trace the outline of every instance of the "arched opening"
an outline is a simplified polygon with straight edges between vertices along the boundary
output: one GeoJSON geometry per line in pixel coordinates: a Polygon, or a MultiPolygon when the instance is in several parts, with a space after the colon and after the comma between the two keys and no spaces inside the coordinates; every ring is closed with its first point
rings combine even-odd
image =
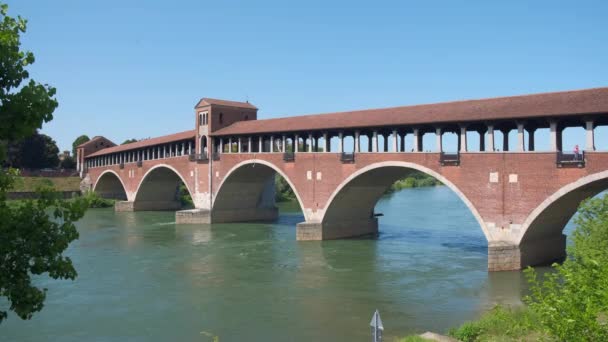
{"type": "Polygon", "coordinates": [[[220,185],[214,199],[211,215],[212,223],[235,222],[268,221],[277,220],[279,211],[276,203],[283,200],[288,201],[297,201],[300,205],[298,209],[302,210],[300,197],[290,181],[286,176],[270,163],[259,160],[250,160],[237,165],[228,173],[220,185]]]}
{"type": "Polygon", "coordinates": [[[541,265],[563,260],[566,255],[566,237],[564,230],[568,223],[576,213],[582,201],[595,196],[608,189],[608,171],[604,171],[580,179],[564,187],[549,197],[530,214],[523,225],[523,232],[520,242],[520,249],[522,265],[541,265]]]}
{"type": "Polygon", "coordinates": [[[484,223],[477,211],[466,197],[450,182],[439,174],[429,169],[412,163],[402,162],[384,162],[371,165],[358,171],[345,180],[336,190],[329,199],[327,208],[321,219],[321,236],[316,236],[322,239],[333,239],[378,234],[378,213],[374,210],[378,202],[395,183],[413,175],[425,174],[438,180],[452,190],[472,213],[481,228],[487,240],[488,236],[484,223]]]}
{"type": "Polygon", "coordinates": [[[122,182],[117,174],[112,171],[104,171],[98,179],[96,183],[93,191],[103,198],[110,199],[123,200],[127,200],[127,196],[125,188],[122,182]]]}
{"type": "Polygon", "coordinates": [[[200,137],[200,153],[204,155],[208,154],[207,153],[207,137],[204,135],[200,137]]]}
{"type": "Polygon", "coordinates": [[[178,210],[184,207],[188,207],[187,199],[191,193],[184,181],[177,171],[166,165],[160,165],[149,170],[142,180],[137,190],[133,205],[133,209],[139,211],[167,211],[178,210]]]}

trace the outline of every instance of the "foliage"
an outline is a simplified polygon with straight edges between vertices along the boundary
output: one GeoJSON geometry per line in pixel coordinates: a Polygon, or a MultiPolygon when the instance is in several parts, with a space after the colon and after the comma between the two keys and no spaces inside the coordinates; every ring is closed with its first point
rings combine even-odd
{"type": "MultiPolygon", "coordinates": [[[[45,289],[39,289],[32,284],[32,275],[48,274],[51,278],[74,279],[77,274],[70,259],[62,255],[70,242],[79,237],[74,222],[82,217],[86,209],[86,202],[79,199],[68,201],[59,200],[57,195],[48,188],[40,189],[40,198],[36,200],[28,200],[9,206],[6,194],[11,188],[18,171],[2,169],[0,173],[0,261],[0,297],[5,297],[10,309],[23,319],[30,319],[35,312],[42,310],[45,298],[45,289]]],[[[30,79],[27,83],[23,84],[29,77],[26,67],[34,62],[34,55],[30,52],[20,51],[20,34],[26,31],[26,21],[20,17],[12,18],[7,15],[8,6],[0,3],[0,85],[0,143],[0,163],[6,163],[6,146],[33,135],[43,122],[48,122],[53,118],[52,114],[58,104],[54,97],[55,89],[46,85],[41,85],[30,79]]],[[[8,312],[0,309],[0,322],[8,316],[8,312]]]]}
{"type": "Polygon", "coordinates": [[[82,144],[89,141],[90,140],[88,136],[86,135],[82,135],[77,138],[76,138],[72,144],[72,156],[77,157],[77,147],[82,144]]]}
{"type": "Polygon", "coordinates": [[[463,342],[478,341],[500,340],[507,341],[519,341],[526,340],[535,341],[544,337],[536,331],[538,319],[533,313],[525,308],[515,309],[506,308],[501,306],[497,306],[483,315],[479,320],[475,321],[467,322],[455,329],[450,330],[449,335],[463,342]]]}
{"type": "Polygon", "coordinates": [[[407,177],[397,181],[391,185],[391,187],[385,193],[391,193],[405,188],[426,187],[442,185],[442,183],[433,177],[421,172],[415,171],[407,177]]]}
{"type": "Polygon", "coordinates": [[[89,208],[104,208],[113,207],[115,202],[114,200],[102,198],[96,193],[92,191],[87,191],[83,197],[86,202],[87,203],[89,208]]]}
{"type": "MultiPolygon", "coordinates": [[[[23,319],[30,319],[34,312],[41,311],[46,295],[46,290],[35,287],[30,276],[48,273],[51,278],[74,279],[77,274],[69,257],[62,256],[65,250],[72,241],[79,237],[74,222],[82,217],[87,207],[86,202],[81,200],[63,201],[49,188],[40,189],[40,199],[21,201],[17,206],[8,206],[6,198],[6,190],[10,188],[17,171],[0,172],[0,257],[3,261],[0,265],[0,296],[5,297],[10,304],[10,309],[23,319]]],[[[0,310],[0,322],[8,316],[5,310],[0,310]]]]}
{"type": "Polygon", "coordinates": [[[283,202],[292,201],[296,199],[295,194],[290,186],[285,179],[278,174],[276,174],[275,179],[275,202],[283,202]]]}
{"type": "Polygon", "coordinates": [[[139,141],[136,139],[128,139],[124,141],[121,145],[129,144],[135,142],[139,141]]]}
{"type": "MultiPolygon", "coordinates": [[[[11,142],[33,135],[43,122],[48,122],[53,118],[52,114],[58,104],[54,96],[56,92],[55,88],[40,84],[31,79],[25,84],[21,84],[29,78],[29,73],[25,68],[35,62],[34,54],[20,50],[20,34],[26,32],[26,20],[20,17],[14,18],[7,16],[8,6],[0,3],[0,64],[3,68],[0,68],[0,115],[2,123],[0,127],[0,141],[11,142]]],[[[0,160],[6,160],[5,146],[0,146],[0,160]]]]}
{"type": "Polygon", "coordinates": [[[71,156],[67,157],[64,157],[64,159],[60,161],[60,165],[59,163],[60,168],[65,169],[75,169],[76,167],[76,163],[75,159],[71,156]]]}
{"type": "Polygon", "coordinates": [[[573,234],[573,243],[568,249],[568,259],[561,265],[553,264],[554,271],[540,280],[534,269],[528,268],[526,274],[531,285],[531,295],[525,298],[531,310],[538,314],[541,323],[546,332],[560,340],[575,341],[608,341],[608,194],[602,198],[596,198],[585,201],[579,209],[575,222],[577,227],[573,234]]]}
{"type": "Polygon", "coordinates": [[[9,143],[8,163],[11,167],[20,168],[40,169],[41,168],[56,168],[59,164],[59,158],[58,156],[59,150],[54,140],[48,136],[37,132],[30,136],[18,142],[9,143]]]}
{"type": "Polygon", "coordinates": [[[187,188],[183,182],[182,182],[179,187],[179,198],[182,208],[194,208],[194,204],[189,192],[187,188]]]}

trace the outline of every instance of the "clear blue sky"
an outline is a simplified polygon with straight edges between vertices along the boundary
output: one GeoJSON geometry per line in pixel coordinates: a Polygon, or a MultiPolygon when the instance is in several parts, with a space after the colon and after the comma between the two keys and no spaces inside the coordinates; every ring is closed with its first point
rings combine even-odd
{"type": "MultiPolygon", "coordinates": [[[[23,39],[23,46],[35,53],[37,63],[30,69],[33,79],[56,86],[60,105],[52,122],[44,126],[42,131],[52,136],[62,149],[68,149],[79,134],[103,135],[119,143],[128,138],[146,138],[194,128],[193,107],[200,97],[249,100],[260,108],[260,118],[520,94],[608,86],[608,1],[333,1],[249,1],[133,1],[127,0],[73,1],[9,0],[9,15],[19,14],[29,20],[28,31],[23,39]]],[[[608,148],[607,138],[598,138],[598,147],[608,148]]]]}

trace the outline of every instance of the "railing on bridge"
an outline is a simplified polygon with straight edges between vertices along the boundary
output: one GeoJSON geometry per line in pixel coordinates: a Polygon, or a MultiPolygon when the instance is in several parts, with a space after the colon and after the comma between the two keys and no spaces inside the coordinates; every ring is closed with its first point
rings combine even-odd
{"type": "Polygon", "coordinates": [[[284,152],[283,156],[283,160],[286,162],[294,162],[295,160],[295,154],[294,152],[290,152],[286,151],[288,152],[284,152]]]}
{"type": "Polygon", "coordinates": [[[460,156],[458,152],[453,153],[441,152],[440,155],[440,159],[439,161],[441,166],[458,166],[460,163],[460,156]]]}
{"type": "Polygon", "coordinates": [[[353,152],[342,152],[340,158],[341,162],[344,163],[354,163],[355,161],[355,153],[353,152]]]}
{"type": "Polygon", "coordinates": [[[580,153],[572,153],[556,152],[556,163],[558,168],[565,167],[578,167],[580,168],[585,167],[585,156],[584,151],[580,153]]]}
{"type": "Polygon", "coordinates": [[[199,162],[200,161],[208,161],[209,159],[207,155],[208,154],[190,154],[189,157],[189,161],[195,161],[199,162]]]}

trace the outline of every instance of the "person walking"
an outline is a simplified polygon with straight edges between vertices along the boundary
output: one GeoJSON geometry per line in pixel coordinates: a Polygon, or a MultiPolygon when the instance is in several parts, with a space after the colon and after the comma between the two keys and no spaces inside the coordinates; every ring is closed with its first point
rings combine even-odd
{"type": "Polygon", "coordinates": [[[574,148],[574,156],[575,160],[579,160],[579,147],[577,143],[574,148]]]}

